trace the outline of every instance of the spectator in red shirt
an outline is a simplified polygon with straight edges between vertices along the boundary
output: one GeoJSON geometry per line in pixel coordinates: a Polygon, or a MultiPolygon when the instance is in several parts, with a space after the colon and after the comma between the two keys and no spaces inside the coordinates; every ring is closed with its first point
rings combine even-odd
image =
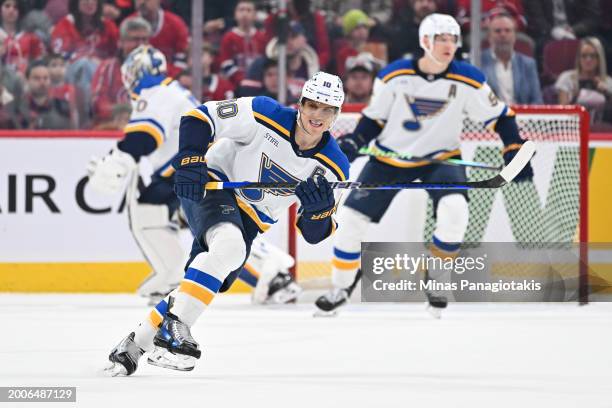
{"type": "Polygon", "coordinates": [[[254,60],[264,54],[266,43],[265,33],[256,29],[255,24],[256,12],[254,0],[240,0],[236,6],[234,14],[237,26],[225,33],[222,38],[218,60],[221,68],[225,76],[230,79],[235,86],[239,85],[244,76],[247,69],[254,60]]]}
{"type": "Polygon", "coordinates": [[[209,45],[205,45],[203,50],[202,59],[203,79],[202,83],[203,87],[202,103],[212,100],[222,100],[234,98],[234,84],[221,76],[212,72],[212,67],[216,56],[213,48],[209,45]]]}
{"type": "Polygon", "coordinates": [[[152,28],[152,36],[150,40],[151,45],[160,50],[166,57],[168,64],[168,72],[169,76],[175,76],[182,70],[186,68],[188,40],[189,34],[187,26],[179,16],[169,11],[161,9],[160,0],[135,0],[136,14],[148,21],[152,28]]]}
{"type": "Polygon", "coordinates": [[[101,59],[113,56],[117,51],[118,33],[116,25],[111,21],[102,17],[102,0],[70,0],[69,5],[70,14],[61,19],[52,30],[51,38],[53,51],[62,55],[73,61],[82,57],[101,59]]]}
{"type": "Polygon", "coordinates": [[[103,60],[97,68],[91,84],[93,122],[96,127],[105,126],[101,123],[113,120],[113,108],[115,104],[130,104],[130,97],[122,82],[120,68],[124,59],[129,53],[140,45],[149,43],[152,31],[149,23],[141,17],[130,17],[123,21],[120,27],[119,52],[116,56],[103,60]]]}
{"type": "MultiPolygon", "coordinates": [[[[318,11],[311,11],[311,0],[290,0],[287,9],[291,20],[298,22],[303,26],[308,43],[316,50],[319,64],[322,70],[325,70],[330,60],[330,42],[325,20],[323,14],[318,11]]],[[[272,14],[265,20],[265,28],[266,40],[268,41],[277,35],[277,15],[272,14]]]]}
{"type": "Polygon", "coordinates": [[[23,75],[30,61],[41,57],[45,51],[43,43],[37,35],[31,32],[23,31],[22,20],[26,11],[23,3],[16,0],[0,0],[0,31],[4,38],[5,54],[2,62],[6,65],[11,67],[17,72],[23,75]]]}
{"type": "Polygon", "coordinates": [[[350,57],[355,56],[364,51],[369,37],[370,28],[373,24],[372,20],[361,10],[354,9],[347,12],[343,17],[343,31],[347,41],[338,51],[336,59],[336,71],[337,75],[343,78],[345,73],[346,60],[350,57]]]}
{"type": "Polygon", "coordinates": [[[114,23],[102,16],[102,0],[69,0],[69,7],[70,14],[59,21],[53,29],[51,37],[53,51],[62,55],[71,63],[67,68],[66,80],[75,86],[80,123],[81,127],[88,127],[91,116],[91,95],[90,88],[93,75],[101,59],[108,58],[117,53],[118,31],[114,23]]]}
{"type": "Polygon", "coordinates": [[[49,75],[51,83],[50,93],[52,97],[68,102],[70,109],[72,123],[79,124],[78,115],[78,110],[76,104],[76,91],[74,86],[65,81],[66,63],[63,57],[58,54],[52,54],[47,57],[47,62],[49,71],[49,75]]]}

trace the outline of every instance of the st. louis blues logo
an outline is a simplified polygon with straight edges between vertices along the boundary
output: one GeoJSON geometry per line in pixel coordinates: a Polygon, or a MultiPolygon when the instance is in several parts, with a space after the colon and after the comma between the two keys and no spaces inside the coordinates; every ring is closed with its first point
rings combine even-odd
{"type": "MultiPolygon", "coordinates": [[[[300,182],[300,180],[290,174],[279,165],[270,159],[266,154],[262,154],[260,165],[258,182],[300,182]]],[[[252,202],[262,201],[266,192],[277,196],[288,196],[293,194],[293,191],[288,189],[286,190],[244,189],[241,192],[243,196],[252,202]]]]}
{"type": "Polygon", "coordinates": [[[440,100],[424,98],[420,97],[416,98],[406,95],[404,95],[407,103],[414,116],[414,120],[407,120],[403,122],[403,125],[406,130],[415,131],[419,130],[421,126],[420,121],[437,115],[443,111],[449,101],[445,100],[440,100]]]}

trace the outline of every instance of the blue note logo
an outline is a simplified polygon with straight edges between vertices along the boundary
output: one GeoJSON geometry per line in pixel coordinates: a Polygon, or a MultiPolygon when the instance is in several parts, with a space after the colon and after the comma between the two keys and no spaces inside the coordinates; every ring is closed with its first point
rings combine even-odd
{"type": "Polygon", "coordinates": [[[412,113],[414,118],[413,120],[406,120],[403,122],[403,126],[406,130],[413,131],[418,131],[421,127],[421,120],[433,118],[445,110],[448,103],[448,100],[439,100],[423,98],[416,98],[406,95],[404,95],[408,107],[412,113]]]}
{"type": "MultiPolygon", "coordinates": [[[[259,182],[300,182],[301,180],[293,176],[279,165],[268,157],[266,154],[262,154],[259,172],[259,182]]],[[[263,200],[265,194],[268,193],[277,196],[289,196],[293,194],[293,190],[276,190],[254,189],[244,189],[240,192],[245,198],[252,202],[255,202],[263,200]]]]}

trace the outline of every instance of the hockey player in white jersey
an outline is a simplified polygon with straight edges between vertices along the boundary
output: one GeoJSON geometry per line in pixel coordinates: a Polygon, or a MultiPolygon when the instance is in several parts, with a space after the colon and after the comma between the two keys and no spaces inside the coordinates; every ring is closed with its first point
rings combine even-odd
{"type": "MultiPolygon", "coordinates": [[[[152,274],[138,287],[138,294],[149,298],[152,305],[156,304],[177,286],[184,274],[184,269],[187,259],[180,238],[180,224],[186,224],[179,219],[179,201],[173,190],[174,169],[170,163],[178,151],[178,138],[180,119],[182,114],[198,106],[199,102],[177,82],[166,76],[166,62],[163,53],[148,45],[142,45],[131,52],[122,65],[122,79],[133,100],[133,111],[128,124],[124,130],[125,136],[109,154],[101,159],[93,159],[88,169],[90,176],[89,184],[96,190],[111,194],[117,194],[128,180],[127,201],[130,229],[145,258],[153,269],[152,274]],[[144,156],[148,159],[154,170],[151,183],[139,192],[138,184],[139,178],[138,164],[144,156]]],[[[254,288],[253,300],[259,303],[292,301],[301,291],[287,273],[294,259],[269,243],[261,241],[255,245],[252,255],[240,276],[243,281],[254,288]]]]}
{"type": "Polygon", "coordinates": [[[175,170],[175,190],[180,199],[194,237],[188,268],[179,288],[158,304],[141,324],[111,352],[109,372],[114,375],[131,375],[136,369],[139,358],[147,351],[153,351],[147,361],[152,364],[180,370],[190,370],[201,355],[200,347],[190,334],[190,329],[218,292],[224,291],[232,284],[248,256],[254,238],[268,229],[294,203],[300,204],[297,226],[307,242],[315,244],[332,235],[338,227],[334,218],[336,199],[329,182],[348,179],[349,162],[328,131],[339,114],[344,98],[342,81],[336,76],[318,71],[304,86],[297,110],[285,107],[269,97],[249,97],[216,102],[208,102],[188,112],[181,118],[179,152],[173,163],[175,170]],[[248,189],[244,190],[205,190],[206,182],[230,181],[293,182],[299,183],[295,190],[248,189]]]}
{"type": "MultiPolygon", "coordinates": [[[[482,71],[467,63],[454,60],[455,52],[461,44],[461,29],[452,16],[440,14],[432,14],[424,19],[419,28],[420,45],[425,54],[417,60],[401,59],[391,63],[377,75],[371,100],[354,131],[338,139],[339,145],[351,162],[357,157],[360,148],[372,142],[378,150],[420,157],[444,159],[460,156],[459,144],[463,120],[465,115],[495,130],[504,142],[503,156],[506,163],[510,162],[523,143],[512,110],[498,99],[486,82],[482,71]]],[[[321,311],[330,312],[346,302],[353,288],[360,265],[360,246],[370,222],[378,223],[399,190],[367,191],[352,191],[338,213],[338,219],[343,227],[335,237],[332,264],[334,289],[314,302],[321,311]]],[[[427,191],[434,204],[436,223],[430,248],[431,255],[444,258],[457,256],[468,225],[468,206],[466,190],[432,190],[427,191]]],[[[404,182],[419,179],[423,182],[466,182],[465,167],[459,167],[383,157],[372,157],[357,178],[362,182],[404,182]]],[[[440,310],[446,307],[448,294],[440,291],[427,291],[427,296],[431,313],[438,317],[440,310]]],[[[425,278],[444,283],[450,281],[450,272],[430,270],[425,272],[425,278]]],[[[515,180],[523,180],[533,177],[529,163],[515,180]]]]}

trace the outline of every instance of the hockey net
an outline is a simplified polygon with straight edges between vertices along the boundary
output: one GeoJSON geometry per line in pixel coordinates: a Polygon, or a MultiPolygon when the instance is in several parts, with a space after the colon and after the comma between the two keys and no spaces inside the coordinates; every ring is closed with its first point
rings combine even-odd
{"type": "MultiPolygon", "coordinates": [[[[532,160],[535,176],[533,182],[510,184],[499,190],[469,190],[470,221],[464,242],[583,243],[587,243],[588,115],[581,106],[514,106],[522,138],[536,142],[537,153],[532,160]]],[[[465,118],[461,140],[462,155],[464,159],[499,165],[503,165],[501,150],[504,146],[495,132],[486,129],[480,124],[465,118]]],[[[298,282],[307,287],[329,286],[331,252],[323,254],[316,261],[301,259],[296,247],[295,231],[290,231],[290,248],[297,260],[296,274],[298,282]]],[[[361,106],[355,105],[344,108],[332,131],[336,137],[353,130],[360,117],[361,106]]],[[[433,207],[428,202],[423,230],[415,240],[426,242],[430,240],[434,228],[433,207]]],[[[585,265],[580,274],[581,297],[586,296],[586,248],[586,244],[581,246],[581,265],[585,265]]],[[[467,169],[469,180],[479,180],[491,177],[491,170],[467,169]]],[[[358,173],[352,170],[351,179],[355,179],[358,173]]]]}

